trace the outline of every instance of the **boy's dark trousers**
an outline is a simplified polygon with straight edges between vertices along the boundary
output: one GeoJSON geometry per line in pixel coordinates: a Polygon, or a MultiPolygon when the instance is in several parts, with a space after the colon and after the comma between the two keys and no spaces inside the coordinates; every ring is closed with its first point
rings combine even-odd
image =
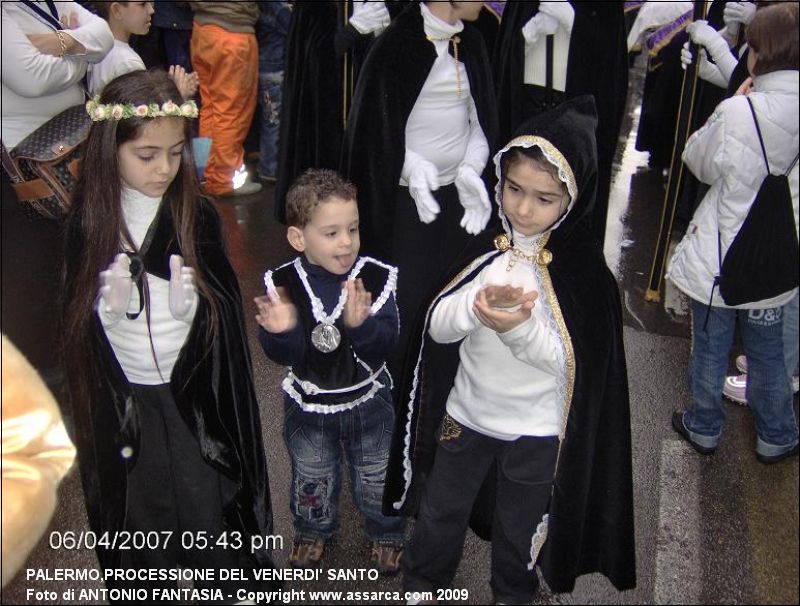
{"type": "Polygon", "coordinates": [[[449,588],[460,560],[472,505],[485,477],[493,465],[497,465],[497,491],[492,529],[491,585],[497,602],[526,603],[532,600],[538,587],[536,572],[527,568],[531,558],[532,539],[543,516],[548,510],[559,440],[557,436],[544,437],[524,436],[514,441],[503,441],[486,436],[463,426],[446,414],[432,471],[423,492],[419,515],[410,544],[405,551],[401,564],[404,575],[403,590],[413,592],[435,592],[436,588],[449,588]]]}

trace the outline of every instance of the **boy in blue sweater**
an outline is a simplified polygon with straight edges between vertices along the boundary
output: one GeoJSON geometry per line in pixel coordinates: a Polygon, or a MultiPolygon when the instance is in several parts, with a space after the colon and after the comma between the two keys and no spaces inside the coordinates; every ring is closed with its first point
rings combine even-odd
{"type": "Polygon", "coordinates": [[[384,575],[397,573],[404,537],[404,518],[383,516],[381,506],[394,417],[390,377],[384,361],[396,343],[399,329],[395,293],[397,269],[367,257],[359,257],[359,219],[355,187],[332,170],[312,169],[296,180],[286,198],[289,243],[302,255],[264,275],[266,295],[256,298],[259,339],[269,359],[289,367],[283,385],[285,396],[284,438],[293,464],[290,506],[294,518],[295,536],[289,563],[297,567],[317,567],[327,541],[337,526],[337,505],[341,484],[342,445],[347,455],[354,501],[365,517],[367,533],[372,541],[371,565],[384,575]]]}

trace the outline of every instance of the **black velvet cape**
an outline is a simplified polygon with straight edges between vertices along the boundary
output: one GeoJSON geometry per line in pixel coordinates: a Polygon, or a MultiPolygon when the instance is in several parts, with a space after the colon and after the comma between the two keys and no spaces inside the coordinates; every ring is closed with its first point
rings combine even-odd
{"type": "MultiPolygon", "coordinates": [[[[343,145],[341,172],[357,185],[361,233],[361,252],[385,260],[391,257],[393,228],[392,220],[400,177],[405,157],[405,130],[407,121],[437,56],[434,45],[426,38],[423,19],[418,2],[413,2],[391,24],[372,46],[362,67],[349,116],[343,145]]],[[[465,22],[463,31],[459,35],[459,60],[464,63],[480,124],[492,151],[496,142],[497,122],[489,59],[482,36],[472,24],[465,22]]]]}
{"type": "MultiPolygon", "coordinates": [[[[281,120],[277,178],[274,196],[274,215],[279,222],[285,223],[285,197],[293,181],[309,168],[338,169],[344,128],[356,81],[365,56],[375,36],[371,34],[361,35],[347,23],[352,10],[352,0],[300,0],[293,3],[293,12],[288,34],[281,120]]],[[[386,4],[392,18],[406,7],[406,1],[390,0],[386,4]]]]}
{"type": "MultiPolygon", "coordinates": [[[[627,38],[623,3],[618,1],[570,0],[575,12],[570,42],[565,94],[567,99],[586,94],[594,95],[598,116],[597,140],[598,158],[598,189],[592,225],[594,236],[602,243],[604,239],[612,166],[625,108],[628,84],[627,38]]],[[[493,67],[497,91],[497,101],[500,114],[500,141],[508,141],[523,122],[532,117],[524,113],[524,93],[525,41],[520,29],[538,12],[539,0],[507,2],[493,59],[493,67]]]]}
{"type": "MultiPolygon", "coordinates": [[[[589,230],[588,218],[596,190],[595,112],[592,98],[585,96],[573,99],[527,123],[509,146],[513,147],[531,136],[546,140],[562,153],[574,176],[578,193],[576,202],[561,224],[551,231],[546,247],[553,259],[542,273],[548,273],[553,289],[539,294],[563,316],[562,340],[570,344],[574,361],[572,389],[550,507],[548,536],[537,561],[550,588],[556,592],[571,592],[579,575],[595,572],[603,573],[620,591],[636,585],[629,396],[622,332],[622,314],[617,284],[589,230]]],[[[416,335],[422,351],[416,375],[406,376],[391,453],[384,498],[384,513],[415,515],[436,451],[435,437],[458,366],[458,344],[438,345],[427,334],[427,319],[416,335]]],[[[452,273],[456,276],[433,302],[461,287],[499,254],[488,235],[477,240],[471,256],[452,273]]],[[[494,476],[490,473],[473,508],[471,526],[481,537],[489,539],[494,501],[494,476]]]]}
{"type": "MultiPolygon", "coordinates": [[[[170,386],[180,414],[199,443],[203,460],[231,482],[222,482],[225,528],[241,532],[245,550],[249,551],[251,535],[272,535],[273,525],[265,454],[238,283],[225,251],[219,217],[209,202],[200,199],[198,215],[198,260],[218,307],[217,337],[209,342],[210,308],[206,300],[200,296],[194,321],[172,372],[170,386]]],[[[90,333],[90,365],[86,370],[89,388],[89,401],[73,401],[78,455],[90,526],[95,533],[116,532],[125,528],[127,474],[134,468],[139,450],[139,429],[134,394],[107,338],[98,316],[94,313],[90,333]],[[134,455],[126,459],[120,452],[128,446],[134,455]]],[[[180,254],[171,215],[166,204],[162,204],[153,240],[142,260],[146,272],[169,280],[169,255],[180,254]]],[[[66,249],[66,293],[71,291],[71,278],[82,261],[87,242],[68,226],[66,249]]],[[[98,545],[97,554],[102,568],[119,567],[121,552],[98,545]]],[[[274,567],[266,551],[257,551],[252,557],[254,567],[274,567]]]]}

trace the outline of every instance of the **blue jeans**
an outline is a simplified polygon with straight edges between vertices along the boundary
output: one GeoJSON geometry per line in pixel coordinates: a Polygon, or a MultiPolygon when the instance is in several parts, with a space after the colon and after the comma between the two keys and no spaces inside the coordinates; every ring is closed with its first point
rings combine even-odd
{"type": "Polygon", "coordinates": [[[718,445],[725,417],[721,401],[721,394],[737,320],[738,319],[745,352],[748,361],[747,402],[755,417],[758,453],[765,456],[775,456],[792,449],[798,442],[798,428],[793,409],[792,393],[784,362],[782,308],[739,310],[717,307],[708,308],[706,304],[692,300],[692,350],[689,373],[692,402],[682,419],[694,442],[705,447],[714,448],[718,445]],[[704,328],[707,311],[709,315],[707,324],[704,328]]]}
{"type": "Polygon", "coordinates": [[[783,320],[784,356],[787,372],[790,378],[798,375],[798,363],[800,356],[800,348],[798,327],[799,321],[798,314],[799,316],[798,306],[800,295],[800,290],[790,302],[784,305],[783,310],[783,320]]]}
{"type": "Polygon", "coordinates": [[[277,72],[259,72],[259,90],[258,97],[260,108],[259,126],[260,130],[260,158],[256,169],[260,177],[276,177],[280,126],[280,115],[282,99],[283,71],[277,72]]]}
{"type": "Polygon", "coordinates": [[[295,535],[329,539],[337,527],[337,512],[341,481],[342,447],[346,455],[349,468],[353,501],[365,517],[367,534],[372,541],[400,542],[404,540],[405,518],[384,516],[381,510],[385,479],[394,423],[394,409],[388,388],[382,388],[373,398],[351,409],[332,414],[306,413],[288,396],[285,400],[284,438],[292,463],[292,486],[290,496],[290,508],[294,518],[295,535]]]}

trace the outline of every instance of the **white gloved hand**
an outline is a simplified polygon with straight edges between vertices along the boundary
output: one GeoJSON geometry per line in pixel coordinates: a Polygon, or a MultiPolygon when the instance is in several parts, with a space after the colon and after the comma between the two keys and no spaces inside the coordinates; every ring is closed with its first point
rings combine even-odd
{"type": "Polygon", "coordinates": [[[693,42],[706,48],[712,58],[716,58],[730,52],[730,48],[724,38],[704,20],[699,20],[688,24],[686,30],[693,42]]]}
{"type": "Polygon", "coordinates": [[[105,321],[104,324],[112,324],[122,319],[129,307],[133,286],[130,270],[130,258],[125,253],[119,253],[115,258],[111,265],[99,274],[100,282],[98,310],[105,321]]]}
{"type": "Polygon", "coordinates": [[[455,183],[461,204],[465,210],[464,215],[460,223],[467,233],[474,235],[480,233],[486,226],[489,220],[491,212],[491,206],[487,190],[482,179],[472,167],[463,164],[459,167],[455,183]]]}
{"type": "Polygon", "coordinates": [[[567,33],[571,33],[572,28],[574,21],[575,10],[569,2],[548,0],[543,0],[539,2],[539,12],[544,14],[552,18],[557,21],[559,25],[565,29],[567,33]]]}
{"type": "Polygon", "coordinates": [[[539,11],[538,13],[523,26],[522,31],[523,36],[527,45],[532,46],[536,44],[540,37],[553,34],[557,31],[559,25],[558,21],[551,16],[539,11]]]}
{"type": "MultiPolygon", "coordinates": [[[[721,87],[727,87],[727,82],[717,66],[708,61],[705,49],[701,48],[699,54],[698,76],[702,79],[721,87]]],[[[692,64],[694,58],[689,48],[689,43],[687,40],[682,47],[681,52],[681,66],[684,71],[688,66],[692,64]]]]}
{"type": "Polygon", "coordinates": [[[732,22],[747,24],[751,21],[757,9],[756,5],[750,2],[735,2],[729,1],[724,3],[723,16],[723,20],[726,25],[732,22]]]}
{"type": "Polygon", "coordinates": [[[178,255],[170,255],[169,306],[173,319],[191,322],[198,300],[194,269],[183,265],[183,258],[178,255]]]}
{"type": "Polygon", "coordinates": [[[353,13],[348,22],[361,34],[380,33],[390,24],[391,18],[384,2],[380,1],[374,1],[356,0],[353,4],[353,13]]]}
{"type": "Polygon", "coordinates": [[[419,218],[422,223],[430,223],[434,221],[441,210],[439,205],[431,193],[439,188],[438,177],[438,169],[430,162],[421,158],[411,168],[408,180],[409,192],[415,202],[419,218]]]}

